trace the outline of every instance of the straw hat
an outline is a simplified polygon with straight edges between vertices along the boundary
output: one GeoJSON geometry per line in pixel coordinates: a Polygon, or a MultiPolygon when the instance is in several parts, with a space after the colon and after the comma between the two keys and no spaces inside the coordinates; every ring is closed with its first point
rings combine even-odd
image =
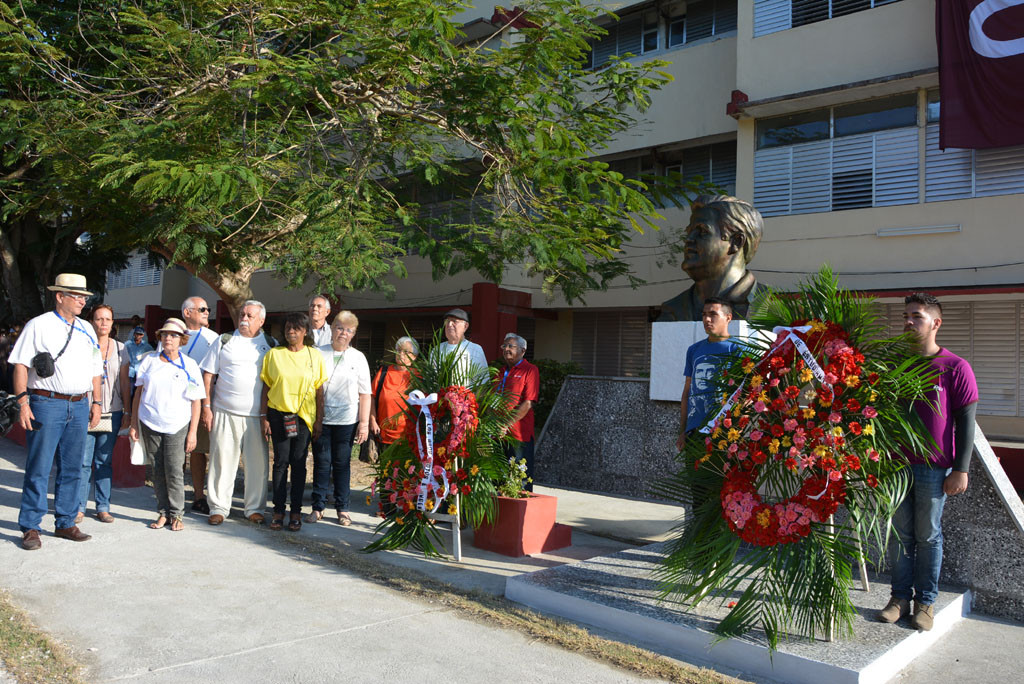
{"type": "Polygon", "coordinates": [[[66,292],[90,296],[94,294],[86,289],[87,283],[85,276],[77,274],[67,273],[57,275],[54,286],[48,286],[47,289],[56,292],[66,292]]]}
{"type": "Polygon", "coordinates": [[[155,332],[158,337],[165,333],[177,334],[182,338],[181,343],[184,344],[188,342],[190,336],[186,324],[180,319],[172,317],[166,320],[163,326],[155,332]]]}

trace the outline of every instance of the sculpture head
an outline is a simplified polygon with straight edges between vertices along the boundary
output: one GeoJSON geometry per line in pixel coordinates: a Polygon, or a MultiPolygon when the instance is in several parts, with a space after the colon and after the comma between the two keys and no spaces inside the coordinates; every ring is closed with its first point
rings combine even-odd
{"type": "Polygon", "coordinates": [[[757,250],[763,231],[763,219],[760,213],[748,202],[726,195],[700,195],[691,203],[691,219],[684,232],[684,255],[681,268],[696,282],[710,280],[729,280],[725,276],[732,270],[737,277],[742,276],[757,250]]]}

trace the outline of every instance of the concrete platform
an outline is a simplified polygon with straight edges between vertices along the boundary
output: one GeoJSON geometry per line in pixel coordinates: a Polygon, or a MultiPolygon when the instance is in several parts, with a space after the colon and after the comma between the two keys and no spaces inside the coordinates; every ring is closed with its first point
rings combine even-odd
{"type": "Polygon", "coordinates": [[[874,613],[885,605],[889,597],[888,582],[872,582],[869,593],[856,588],[851,595],[857,610],[853,639],[829,642],[792,637],[771,654],[764,633],[754,631],[742,639],[725,640],[715,643],[714,626],[728,611],[725,602],[709,599],[696,608],[658,600],[658,586],[651,574],[663,556],[664,544],[658,543],[576,563],[507,578],[505,597],[541,611],[595,626],[672,657],[678,657],[717,669],[737,671],[754,678],[805,684],[863,684],[888,682],[954,627],[969,612],[970,592],[942,591],[936,604],[935,625],[931,632],[917,632],[906,619],[893,626],[873,621],[874,613]]]}

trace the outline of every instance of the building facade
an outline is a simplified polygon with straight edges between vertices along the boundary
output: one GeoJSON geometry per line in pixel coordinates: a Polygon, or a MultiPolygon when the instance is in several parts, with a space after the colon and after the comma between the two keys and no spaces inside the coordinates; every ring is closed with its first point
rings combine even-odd
{"type": "MultiPolygon", "coordinates": [[[[942,298],[946,311],[938,342],[971,361],[977,373],[982,396],[978,419],[991,438],[1024,439],[1024,377],[1020,339],[1024,303],[1024,147],[979,150],[939,149],[937,144],[940,107],[934,0],[693,0],[689,2],[602,3],[613,15],[600,20],[608,34],[594,44],[588,67],[599,70],[612,57],[666,60],[674,81],[658,92],[636,127],[600,151],[602,158],[626,175],[673,172],[701,178],[755,204],[765,216],[765,234],[751,268],[760,282],[786,291],[827,262],[838,272],[845,287],[875,294],[893,330],[899,330],[903,295],[925,289],[942,298]]],[[[494,359],[499,337],[513,328],[529,340],[531,356],[578,362],[589,375],[634,376],[649,373],[650,323],[657,317],[659,305],[691,285],[671,250],[688,218],[684,210],[665,209],[663,230],[636,236],[623,256],[646,284],[633,290],[625,282],[587,296],[584,304],[545,298],[538,283],[510,264],[500,289],[469,273],[434,283],[428,263],[410,257],[408,278],[397,283],[393,299],[369,292],[338,292],[333,306],[354,310],[361,319],[358,345],[375,358],[404,330],[425,341],[445,309],[459,305],[471,311],[477,340],[494,359]]],[[[172,269],[161,274],[111,274],[109,300],[120,318],[143,313],[143,302],[175,310],[190,293],[216,300],[211,290],[182,271],[172,269]]],[[[304,308],[310,293],[283,289],[269,271],[254,276],[254,290],[272,314],[304,308]]],[[[490,3],[460,15],[469,40],[503,30],[490,3]]],[[[231,324],[222,307],[221,325],[231,324]]]]}

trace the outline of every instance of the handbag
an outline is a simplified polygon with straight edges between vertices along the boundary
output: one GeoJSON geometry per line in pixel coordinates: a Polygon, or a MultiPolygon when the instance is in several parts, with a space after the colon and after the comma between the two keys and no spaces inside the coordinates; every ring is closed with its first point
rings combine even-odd
{"type": "MultiPolygon", "coordinates": [[[[379,455],[383,450],[383,446],[379,434],[375,435],[371,432],[368,436],[368,438],[361,446],[358,457],[359,461],[370,464],[375,464],[378,460],[379,455]]],[[[380,395],[390,367],[389,365],[385,364],[379,373],[379,377],[374,394],[374,400],[375,404],[379,404],[380,395]]]]}
{"type": "Polygon", "coordinates": [[[112,412],[107,412],[105,413],[101,413],[100,419],[96,426],[89,428],[88,432],[93,433],[108,433],[112,432],[112,412]]]}

